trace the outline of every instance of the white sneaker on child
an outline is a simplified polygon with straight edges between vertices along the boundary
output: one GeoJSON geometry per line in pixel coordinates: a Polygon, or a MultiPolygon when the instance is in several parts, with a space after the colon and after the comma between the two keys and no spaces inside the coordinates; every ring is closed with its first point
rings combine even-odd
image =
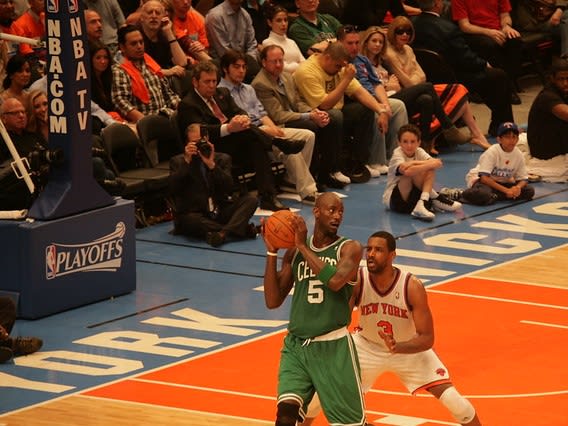
{"type": "Polygon", "coordinates": [[[421,199],[416,203],[415,207],[411,213],[411,215],[421,220],[427,221],[431,221],[435,218],[435,214],[426,207],[425,202],[425,201],[421,199]]]}

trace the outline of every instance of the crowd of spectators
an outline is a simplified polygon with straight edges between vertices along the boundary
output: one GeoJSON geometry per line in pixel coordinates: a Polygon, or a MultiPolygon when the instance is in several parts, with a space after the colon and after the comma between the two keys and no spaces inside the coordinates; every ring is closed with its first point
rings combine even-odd
{"type": "MultiPolygon", "coordinates": [[[[271,171],[271,161],[281,161],[287,168],[285,179],[303,202],[312,204],[319,192],[369,180],[387,172],[400,127],[410,122],[420,127],[423,147],[431,155],[438,155],[438,148],[471,142],[486,150],[491,146],[486,135],[495,137],[500,123],[514,121],[511,104],[519,102],[516,92],[522,49],[521,31],[548,31],[559,36],[560,48],[556,54],[561,62],[566,55],[566,13],[551,0],[542,0],[536,22],[530,23],[525,9],[535,6],[527,0],[511,5],[510,0],[493,0],[481,3],[470,0],[392,0],[381,2],[346,0],[343,8],[330,8],[325,0],[263,1],[228,0],[211,2],[207,8],[192,0],[143,0],[138,3],[113,0],[82,0],[91,61],[93,135],[99,135],[108,125],[119,123],[134,129],[143,117],[155,114],[167,116],[184,143],[188,124],[207,124],[209,133],[202,136],[214,143],[216,152],[232,155],[232,163],[254,169],[261,207],[271,210],[286,208],[276,197],[278,188],[271,171]],[[453,68],[457,81],[431,83],[414,53],[415,48],[435,50],[453,68]],[[485,102],[493,114],[489,129],[480,129],[471,111],[468,98],[472,93],[485,102]],[[465,123],[465,129],[457,129],[456,123],[465,123]]],[[[47,145],[45,49],[0,40],[1,101],[17,100],[25,115],[27,130],[39,136],[39,144],[47,145]]],[[[2,32],[44,40],[45,1],[31,0],[25,9],[13,0],[0,0],[0,24],[2,32]]],[[[542,124],[539,106],[555,117],[559,127],[566,126],[564,69],[558,71],[546,93],[555,100],[535,103],[529,124],[529,146],[540,154],[534,129],[542,124]]],[[[566,152],[551,151],[544,156],[566,152]]]]}

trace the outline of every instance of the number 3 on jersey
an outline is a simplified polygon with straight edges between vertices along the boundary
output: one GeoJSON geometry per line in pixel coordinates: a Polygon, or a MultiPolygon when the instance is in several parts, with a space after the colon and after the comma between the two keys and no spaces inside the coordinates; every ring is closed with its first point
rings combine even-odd
{"type": "Polygon", "coordinates": [[[388,321],[382,320],[377,322],[377,327],[380,329],[382,329],[383,333],[387,335],[393,336],[393,331],[392,324],[388,321]]]}

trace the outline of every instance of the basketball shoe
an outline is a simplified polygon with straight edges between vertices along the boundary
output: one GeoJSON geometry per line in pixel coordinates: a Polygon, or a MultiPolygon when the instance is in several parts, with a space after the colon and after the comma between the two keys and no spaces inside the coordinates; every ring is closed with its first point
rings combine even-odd
{"type": "Polygon", "coordinates": [[[431,221],[435,218],[435,214],[426,206],[430,204],[430,202],[420,199],[416,204],[415,207],[411,213],[411,215],[421,220],[427,221],[431,221]]]}
{"type": "Polygon", "coordinates": [[[457,210],[463,206],[460,202],[452,200],[446,196],[444,194],[440,193],[437,198],[431,200],[432,204],[437,210],[449,212],[453,212],[457,210]]]}

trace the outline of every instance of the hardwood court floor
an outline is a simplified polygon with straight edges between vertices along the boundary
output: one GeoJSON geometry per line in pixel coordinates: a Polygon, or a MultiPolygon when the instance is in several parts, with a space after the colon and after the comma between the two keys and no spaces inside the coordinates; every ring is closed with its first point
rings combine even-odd
{"type": "MultiPolygon", "coordinates": [[[[546,426],[566,424],[565,408],[568,401],[568,369],[564,368],[567,354],[566,346],[558,343],[565,341],[568,330],[568,304],[564,282],[555,265],[568,262],[567,245],[428,288],[429,298],[434,315],[436,328],[436,350],[450,371],[454,382],[460,391],[471,400],[485,426],[508,426],[519,425],[546,426]]],[[[284,332],[277,332],[268,336],[213,353],[103,386],[75,395],[1,417],[0,424],[40,426],[46,425],[187,425],[195,426],[219,424],[241,426],[271,424],[274,416],[278,355],[284,332]]],[[[395,377],[387,374],[379,379],[374,388],[367,396],[368,421],[375,425],[428,426],[457,424],[434,398],[426,395],[411,397],[395,377]]],[[[316,424],[325,426],[325,420],[320,418],[316,424]]]]}

